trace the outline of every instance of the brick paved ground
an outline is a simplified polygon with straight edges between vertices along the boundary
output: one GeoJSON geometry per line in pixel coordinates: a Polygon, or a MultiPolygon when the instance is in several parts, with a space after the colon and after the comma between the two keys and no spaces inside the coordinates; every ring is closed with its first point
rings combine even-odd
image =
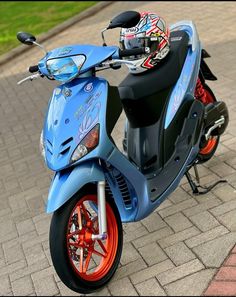
{"type": "MultiPolygon", "coordinates": [[[[160,13],[170,23],[185,19],[191,19],[195,21],[204,46],[213,56],[208,62],[219,81],[210,83],[217,97],[226,101],[230,111],[230,123],[214,158],[199,170],[204,185],[223,177],[228,180],[228,184],[221,184],[210,193],[200,197],[192,197],[186,178],[182,180],[180,187],[148,218],[140,222],[124,225],[124,248],[120,266],[114,278],[107,287],[96,295],[200,295],[205,291],[209,283],[236,242],[236,103],[235,99],[236,87],[235,81],[236,69],[236,27],[235,22],[236,2],[146,2],[116,2],[93,17],[74,26],[45,43],[49,49],[71,43],[90,43],[101,44],[99,30],[104,28],[110,18],[119,12],[127,9],[152,10],[160,13]]],[[[18,87],[15,82],[27,75],[26,69],[30,65],[36,63],[41,55],[40,50],[32,49],[1,67],[0,76],[0,230],[0,295],[78,295],[66,288],[58,278],[51,264],[48,242],[48,233],[51,216],[43,213],[52,174],[45,167],[38,148],[39,137],[48,100],[55,83],[43,80],[18,87]]],[[[119,73],[110,71],[101,75],[109,78],[112,84],[117,84],[127,72],[124,67],[119,73]]],[[[114,134],[117,141],[120,145],[122,134],[123,114],[114,134]]],[[[109,42],[116,42],[118,37],[118,29],[112,34],[107,34],[109,42]]],[[[220,277],[222,270],[216,277],[220,277]]]]}

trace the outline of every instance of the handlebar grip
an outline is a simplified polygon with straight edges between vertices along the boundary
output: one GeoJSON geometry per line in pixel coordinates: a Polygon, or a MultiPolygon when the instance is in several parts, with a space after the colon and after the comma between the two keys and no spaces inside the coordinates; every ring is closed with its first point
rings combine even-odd
{"type": "Polygon", "coordinates": [[[144,47],[140,48],[138,48],[127,50],[119,50],[119,53],[120,57],[125,57],[134,55],[138,55],[146,53],[146,48],[144,47]]]}
{"type": "Polygon", "coordinates": [[[34,73],[39,71],[39,69],[38,65],[34,65],[29,67],[29,71],[30,73],[34,73]]]}

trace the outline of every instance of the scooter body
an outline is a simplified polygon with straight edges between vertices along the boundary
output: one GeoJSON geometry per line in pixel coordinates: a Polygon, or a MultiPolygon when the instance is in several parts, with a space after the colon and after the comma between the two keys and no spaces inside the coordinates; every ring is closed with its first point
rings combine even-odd
{"type": "MultiPolygon", "coordinates": [[[[142,220],[152,213],[178,186],[184,175],[189,179],[188,171],[198,160],[204,138],[208,142],[210,134],[217,130],[218,135],[222,134],[226,128],[228,121],[227,107],[222,103],[217,105],[213,102],[206,107],[200,100],[196,100],[195,93],[199,76],[216,79],[203,60],[203,52],[195,25],[190,21],[183,21],[170,26],[172,52],[168,61],[153,72],[144,76],[129,76],[118,86],[111,86],[107,80],[95,75],[95,67],[122,63],[120,48],[112,46],[71,45],[49,51],[35,69],[40,73],[20,81],[45,76],[52,79],[54,72],[54,78],[62,80],[64,69],[71,79],[55,88],[48,106],[41,138],[42,153],[48,168],[55,172],[50,186],[46,211],[54,214],[50,231],[50,246],[53,263],[60,278],[71,289],[81,293],[88,293],[100,288],[109,281],[118,266],[122,248],[122,237],[121,222],[132,222],[142,220]],[[112,132],[123,108],[127,117],[124,130],[124,153],[118,149],[112,136],[112,132]],[[92,253],[103,258],[96,271],[88,273],[92,253]],[[97,185],[97,199],[93,191],[88,190],[88,186],[97,185]],[[96,241],[102,249],[101,253],[94,249],[96,241]],[[89,202],[89,210],[85,208],[86,198],[89,202]],[[73,74],[80,69],[79,75],[73,74]],[[92,220],[92,212],[96,213],[92,220]]],[[[113,20],[110,25],[110,29],[123,22],[128,28],[134,26],[141,19],[137,12],[126,12],[113,20]]],[[[34,37],[23,33],[18,39],[27,44],[36,42],[34,37]]]]}
{"type": "MultiPolygon", "coordinates": [[[[119,210],[123,222],[137,221],[146,217],[175,190],[187,169],[192,163],[198,153],[201,130],[201,123],[204,111],[201,103],[194,100],[194,90],[199,71],[201,56],[201,47],[194,24],[187,22],[178,24],[170,29],[186,30],[189,35],[190,44],[187,56],[180,76],[171,94],[165,116],[161,124],[167,129],[184,102],[190,107],[182,132],[182,138],[187,134],[192,136],[192,140],[188,139],[188,143],[181,142],[176,148],[176,152],[165,166],[161,172],[155,169],[146,175],[141,173],[139,169],[124,154],[120,152],[111,138],[112,129],[121,112],[118,90],[107,83],[105,79],[93,77],[78,78],[69,83],[59,86],[55,89],[49,105],[43,131],[47,166],[56,173],[52,182],[48,198],[47,212],[53,212],[65,203],[82,187],[89,182],[95,182],[102,179],[106,181],[119,210]],[[70,166],[70,159],[73,152],[84,137],[95,125],[99,125],[99,145],[87,155],[70,166]],[[122,180],[119,185],[119,178],[122,180]],[[113,123],[109,122],[111,118],[113,123]],[[99,166],[99,160],[102,161],[99,166]]],[[[152,141],[159,138],[158,127],[154,127],[154,132],[150,137],[152,141]]],[[[72,51],[86,53],[87,48],[80,48],[76,46],[72,51]]],[[[57,57],[58,53],[52,53],[47,59],[57,57]]],[[[139,139],[132,139],[137,143],[139,139]]],[[[112,47],[111,52],[115,52],[112,47]]],[[[86,67],[90,69],[90,64],[86,67]]]]}

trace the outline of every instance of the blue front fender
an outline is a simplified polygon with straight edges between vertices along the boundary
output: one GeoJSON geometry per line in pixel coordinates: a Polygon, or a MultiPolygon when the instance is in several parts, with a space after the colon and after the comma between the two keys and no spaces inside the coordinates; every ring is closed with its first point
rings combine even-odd
{"type": "Polygon", "coordinates": [[[75,167],[74,168],[70,168],[66,170],[60,171],[56,173],[50,187],[49,192],[47,205],[46,210],[47,214],[55,211],[59,208],[73,196],[77,192],[86,184],[93,182],[104,181],[105,177],[102,168],[98,164],[93,161],[87,161],[89,162],[82,163],[75,167]]]}

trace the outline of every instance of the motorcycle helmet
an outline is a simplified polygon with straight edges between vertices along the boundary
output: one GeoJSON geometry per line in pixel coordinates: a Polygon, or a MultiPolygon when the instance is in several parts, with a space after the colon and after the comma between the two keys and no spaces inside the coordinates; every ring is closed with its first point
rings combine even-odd
{"type": "Polygon", "coordinates": [[[166,57],[170,49],[170,45],[169,40],[170,32],[163,18],[152,12],[141,12],[140,15],[141,16],[140,20],[136,26],[131,28],[122,28],[120,32],[120,46],[122,50],[132,49],[142,47],[149,47],[151,52],[140,55],[130,56],[127,59],[132,61],[134,65],[127,65],[130,72],[135,74],[143,72],[156,66],[160,60],[166,57]]]}

